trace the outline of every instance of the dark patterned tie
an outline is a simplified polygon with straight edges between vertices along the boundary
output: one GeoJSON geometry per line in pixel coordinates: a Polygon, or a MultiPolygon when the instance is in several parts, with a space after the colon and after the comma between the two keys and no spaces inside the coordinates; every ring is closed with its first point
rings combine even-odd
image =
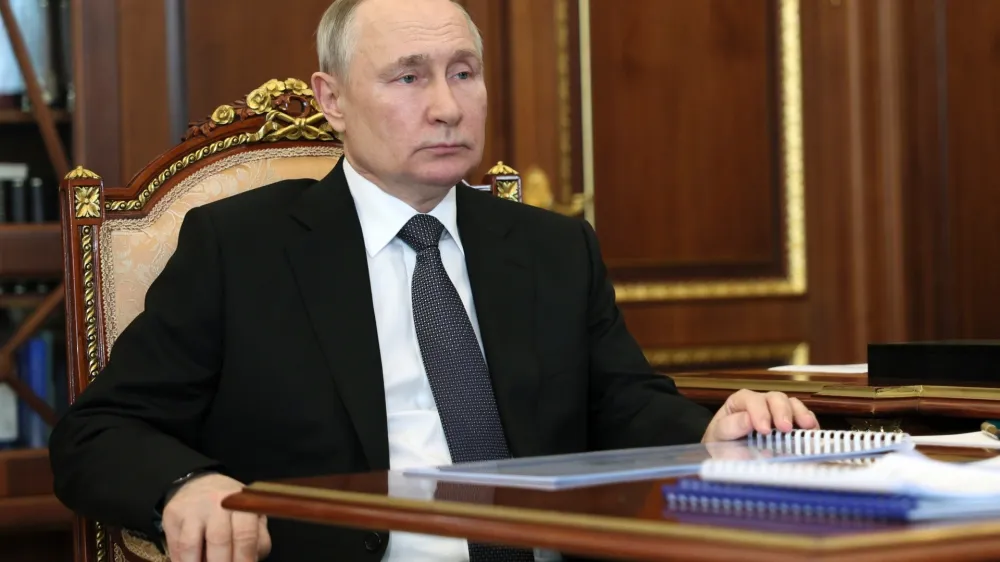
{"type": "MultiPolygon", "coordinates": [[[[504,459],[510,456],[496,404],[489,373],[465,308],[443,265],[438,245],[445,226],[432,215],[418,214],[411,218],[397,236],[418,253],[411,286],[414,323],[423,361],[442,423],[452,459],[454,463],[504,459]]],[[[532,551],[470,543],[470,562],[532,562],[534,558],[532,551]]]]}

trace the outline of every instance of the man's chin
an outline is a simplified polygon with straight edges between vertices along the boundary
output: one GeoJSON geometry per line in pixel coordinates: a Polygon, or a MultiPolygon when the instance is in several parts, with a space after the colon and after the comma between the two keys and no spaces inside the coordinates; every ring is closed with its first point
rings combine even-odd
{"type": "Polygon", "coordinates": [[[416,175],[418,180],[427,185],[436,185],[444,187],[451,187],[457,184],[464,179],[468,179],[472,183],[476,183],[473,179],[467,178],[467,174],[475,167],[475,164],[468,161],[463,162],[436,162],[422,166],[416,175]]]}

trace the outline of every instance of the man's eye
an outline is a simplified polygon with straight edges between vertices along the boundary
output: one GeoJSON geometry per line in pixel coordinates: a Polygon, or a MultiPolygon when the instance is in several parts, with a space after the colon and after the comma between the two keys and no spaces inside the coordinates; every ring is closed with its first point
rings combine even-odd
{"type": "Polygon", "coordinates": [[[469,71],[464,71],[457,73],[457,77],[461,80],[466,80],[470,78],[471,76],[471,72],[469,71]]]}
{"type": "Polygon", "coordinates": [[[410,84],[416,81],[417,77],[414,75],[410,74],[408,75],[402,76],[399,80],[404,83],[409,84],[410,84]]]}

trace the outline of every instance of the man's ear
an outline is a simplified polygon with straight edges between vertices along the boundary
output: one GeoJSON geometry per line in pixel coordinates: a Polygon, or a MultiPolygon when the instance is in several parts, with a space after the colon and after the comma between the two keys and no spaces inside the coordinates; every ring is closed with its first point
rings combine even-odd
{"type": "Polygon", "coordinates": [[[343,91],[340,81],[335,77],[329,74],[321,72],[314,72],[311,77],[312,90],[319,105],[331,126],[340,136],[345,132],[346,128],[342,106],[342,95],[343,91]]]}

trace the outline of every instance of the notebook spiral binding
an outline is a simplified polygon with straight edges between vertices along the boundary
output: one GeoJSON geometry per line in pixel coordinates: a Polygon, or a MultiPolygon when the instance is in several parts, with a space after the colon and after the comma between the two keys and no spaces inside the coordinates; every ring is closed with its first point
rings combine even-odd
{"type": "Polygon", "coordinates": [[[813,522],[837,522],[883,520],[899,520],[913,505],[913,499],[873,495],[849,494],[803,496],[782,498],[773,491],[692,480],[681,480],[676,485],[665,490],[665,499],[669,510],[676,513],[693,513],[790,521],[813,522]]]}
{"type": "Polygon", "coordinates": [[[839,430],[800,430],[785,432],[774,431],[766,435],[754,431],[748,437],[748,445],[781,454],[803,455],[816,454],[829,454],[859,452],[910,441],[910,436],[905,433],[872,432],[839,430]]]}

